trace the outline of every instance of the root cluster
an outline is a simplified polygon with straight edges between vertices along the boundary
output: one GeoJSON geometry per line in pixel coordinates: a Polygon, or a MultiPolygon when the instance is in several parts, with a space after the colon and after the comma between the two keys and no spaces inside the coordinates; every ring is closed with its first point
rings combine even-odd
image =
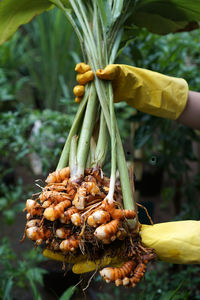
{"type": "Polygon", "coordinates": [[[28,199],[26,203],[27,217],[27,221],[25,229],[25,235],[37,245],[42,245],[47,249],[67,256],[72,254],[77,257],[81,253],[86,256],[88,260],[96,260],[108,256],[115,257],[119,254],[120,260],[125,263],[119,268],[107,267],[101,270],[100,274],[106,282],[114,282],[117,286],[122,285],[130,287],[134,287],[136,283],[140,281],[145,272],[147,263],[155,257],[154,253],[152,249],[143,248],[140,241],[140,237],[138,232],[131,232],[127,220],[136,218],[136,213],[132,210],[127,210],[122,208],[121,201],[122,197],[120,185],[116,184],[114,197],[114,201],[110,202],[106,199],[109,189],[110,180],[104,174],[100,168],[91,169],[86,169],[83,178],[76,180],[70,179],[70,169],[67,167],[61,170],[50,173],[46,180],[47,185],[42,190],[36,199],[28,199]]]}

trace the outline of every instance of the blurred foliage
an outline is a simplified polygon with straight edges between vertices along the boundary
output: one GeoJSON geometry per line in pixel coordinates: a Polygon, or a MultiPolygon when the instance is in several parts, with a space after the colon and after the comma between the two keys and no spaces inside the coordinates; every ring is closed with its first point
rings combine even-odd
{"type": "Polygon", "coordinates": [[[77,290],[77,288],[73,286],[72,286],[68,288],[61,296],[59,300],[67,300],[71,299],[71,298],[73,295],[77,290]]]}
{"type": "Polygon", "coordinates": [[[0,48],[0,97],[1,101],[0,108],[5,110],[11,107],[11,102],[8,107],[8,100],[14,100],[37,109],[54,109],[67,111],[66,107],[73,96],[72,87],[75,83],[75,76],[74,67],[76,63],[81,61],[81,56],[80,47],[75,34],[61,11],[54,9],[35,18],[31,23],[24,26],[14,35],[12,39],[3,44],[0,48]],[[65,97],[63,99],[63,92],[65,97]]]}
{"type": "Polygon", "coordinates": [[[23,62],[30,77],[29,83],[32,88],[34,99],[35,107],[41,109],[47,108],[52,109],[63,109],[63,104],[66,106],[68,103],[61,103],[60,100],[63,92],[62,87],[63,80],[68,83],[65,87],[69,101],[72,94],[72,89],[69,87],[73,86],[75,79],[74,65],[81,60],[80,51],[80,47],[75,34],[71,26],[66,21],[64,14],[59,9],[54,9],[39,16],[32,22],[24,27],[23,33],[28,38],[23,57],[23,62]]]}
{"type": "Polygon", "coordinates": [[[17,213],[21,212],[24,208],[24,202],[22,198],[23,192],[22,180],[18,180],[18,181],[15,187],[14,185],[9,186],[2,182],[1,185],[0,207],[0,214],[2,214],[3,221],[9,225],[13,224],[15,221],[15,217],[17,213]],[[18,200],[20,199],[21,201],[18,200]]]}
{"type": "Polygon", "coordinates": [[[28,81],[28,77],[23,73],[23,69],[22,58],[24,54],[25,44],[26,46],[27,39],[23,37],[20,32],[17,32],[12,39],[0,47],[0,109],[1,111],[10,109],[15,108],[17,97],[18,99],[18,93],[22,88],[27,81],[28,81]]]}
{"type": "MultiPolygon", "coordinates": [[[[13,227],[17,235],[21,235],[16,229],[16,218],[23,207],[26,199],[35,190],[34,179],[43,178],[50,171],[54,170],[77,109],[72,96],[72,87],[75,82],[74,64],[80,60],[80,50],[71,28],[63,19],[62,15],[58,11],[54,10],[36,18],[33,22],[25,26],[15,34],[13,38],[2,45],[0,49],[0,128],[1,135],[0,144],[0,154],[2,158],[0,166],[0,217],[2,222],[13,227]]],[[[194,147],[199,141],[199,136],[195,131],[173,121],[165,120],[139,113],[124,103],[118,103],[116,107],[120,132],[124,140],[130,140],[131,124],[136,123],[140,125],[135,134],[134,145],[135,149],[142,148],[144,152],[143,163],[149,167],[150,172],[161,169],[170,181],[162,189],[161,196],[163,209],[167,210],[172,202],[179,205],[175,219],[199,218],[200,167],[193,169],[193,164],[197,165],[199,161],[199,156],[194,147]]],[[[162,37],[150,34],[146,30],[136,31],[133,39],[118,57],[118,62],[146,68],[169,75],[183,77],[188,81],[191,89],[198,90],[200,82],[199,74],[200,62],[199,48],[200,44],[199,30],[188,33],[181,33],[162,37]]],[[[159,299],[163,300],[172,299],[199,299],[199,275],[200,270],[198,266],[175,266],[157,262],[147,273],[144,279],[134,291],[121,288],[112,288],[108,294],[104,292],[98,295],[98,299],[119,299],[131,295],[131,299],[159,299]]],[[[18,257],[7,239],[2,239],[0,246],[1,263],[0,290],[0,299],[13,299],[15,290],[27,286],[31,288],[34,299],[41,299],[38,290],[38,283],[42,285],[42,277],[45,271],[38,267],[42,259],[38,252],[30,251],[25,255],[18,257]]],[[[69,289],[62,297],[71,297],[73,291],[69,289]]]]}
{"type": "MultiPolygon", "coordinates": [[[[23,158],[23,165],[28,169],[32,171],[31,158],[30,154],[35,154],[38,158],[38,164],[41,164],[41,170],[43,174],[46,174],[50,169],[55,168],[62,148],[73,120],[73,115],[62,114],[57,111],[49,110],[48,109],[41,111],[28,109],[23,105],[19,105],[17,111],[9,111],[1,113],[0,128],[1,132],[0,151],[4,161],[9,162],[11,168],[16,169],[16,166],[20,164],[22,167],[21,161],[23,158]]],[[[1,176],[8,172],[4,165],[1,165],[1,176]]],[[[71,110],[75,109],[75,105],[71,110]]]]}
{"type": "Polygon", "coordinates": [[[10,244],[7,238],[3,238],[0,244],[0,254],[1,260],[0,264],[1,268],[0,281],[0,298],[4,300],[12,300],[16,294],[16,287],[23,290],[23,289],[27,290],[31,288],[32,294],[34,300],[38,300],[42,299],[37,288],[37,284],[43,284],[43,275],[46,271],[40,268],[36,267],[36,263],[37,264],[44,260],[43,256],[41,255],[39,250],[37,251],[33,249],[27,252],[22,253],[20,260],[12,249],[10,244]]]}

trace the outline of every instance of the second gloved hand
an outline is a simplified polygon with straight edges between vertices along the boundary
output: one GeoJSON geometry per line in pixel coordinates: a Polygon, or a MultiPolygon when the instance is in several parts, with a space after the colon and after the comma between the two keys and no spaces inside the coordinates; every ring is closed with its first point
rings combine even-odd
{"type": "MultiPolygon", "coordinates": [[[[183,111],[186,105],[188,97],[188,87],[187,83],[184,79],[167,76],[159,73],[126,65],[112,64],[103,69],[96,70],[96,75],[100,78],[106,80],[111,80],[113,88],[114,98],[114,102],[125,101],[131,106],[143,112],[160,117],[171,119],[177,119],[183,111]]],[[[77,76],[77,81],[81,84],[85,84],[93,79],[89,76],[93,74],[88,65],[81,63],[77,65],[75,70],[79,73],[77,76]],[[87,66],[85,73],[84,68],[80,67],[81,65],[87,66]]]]}
{"type": "MultiPolygon", "coordinates": [[[[160,223],[153,225],[142,225],[140,232],[142,244],[147,248],[152,248],[154,249],[158,259],[171,263],[180,264],[200,264],[200,221],[187,220],[185,221],[180,221],[160,223]]],[[[74,273],[80,274],[100,269],[107,265],[115,267],[120,266],[123,264],[122,258],[120,254],[120,248],[119,251],[119,255],[115,256],[116,257],[109,256],[109,252],[102,260],[91,261],[86,258],[88,257],[83,255],[75,256],[71,254],[66,256],[60,253],[56,253],[47,249],[42,253],[47,258],[60,261],[64,261],[69,263],[74,264],[72,269],[74,273]]]]}

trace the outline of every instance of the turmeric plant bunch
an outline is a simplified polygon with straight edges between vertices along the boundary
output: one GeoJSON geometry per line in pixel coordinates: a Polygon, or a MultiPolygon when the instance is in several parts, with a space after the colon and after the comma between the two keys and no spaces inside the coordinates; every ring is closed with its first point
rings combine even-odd
{"type": "Polygon", "coordinates": [[[120,256],[120,265],[117,259],[117,267],[113,268],[109,266],[100,271],[102,278],[109,282],[114,282],[117,286],[122,285],[133,287],[139,282],[145,273],[146,265],[154,256],[153,250],[142,247],[140,240],[139,227],[134,199],[133,186],[133,176],[131,170],[128,170],[114,111],[113,94],[111,83],[101,81],[96,75],[96,71],[115,61],[122,37],[123,27],[131,11],[131,1],[112,0],[108,1],[93,1],[71,0],[67,1],[53,0],[54,4],[61,9],[74,28],[80,42],[85,63],[78,64],[76,68],[79,87],[75,92],[77,96],[76,101],[80,104],[62,153],[56,170],[47,177],[45,186],[39,194],[26,201],[27,219],[25,231],[26,236],[32,240],[38,245],[43,245],[47,252],[55,253],[55,258],[76,263],[78,259],[83,260],[103,261],[107,256],[112,257],[120,256]],[[110,151],[111,161],[110,177],[105,175],[103,168],[108,150],[110,151]],[[118,169],[119,179],[115,177],[118,169]]]}

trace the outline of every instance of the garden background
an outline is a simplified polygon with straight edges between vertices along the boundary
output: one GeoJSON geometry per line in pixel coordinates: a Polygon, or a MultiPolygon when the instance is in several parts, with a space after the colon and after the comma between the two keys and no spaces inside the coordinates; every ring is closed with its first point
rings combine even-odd
{"type": "MultiPolygon", "coordinates": [[[[64,275],[61,263],[46,260],[41,256],[41,249],[33,249],[33,243],[27,240],[20,244],[20,240],[23,236],[25,221],[24,207],[26,199],[34,193],[40,192],[40,188],[35,184],[35,180],[42,179],[36,183],[43,186],[45,178],[49,172],[54,170],[77,108],[72,91],[76,83],[74,67],[82,59],[78,41],[70,25],[60,11],[55,9],[37,17],[29,24],[21,27],[14,36],[0,47],[0,154],[1,158],[0,169],[0,220],[1,224],[0,241],[0,299],[7,300],[52,299],[89,299],[93,300],[110,299],[121,299],[128,295],[132,299],[159,299],[163,300],[176,299],[200,299],[200,269],[198,265],[187,266],[157,262],[151,263],[143,281],[134,289],[118,288],[104,284],[97,275],[85,292],[82,291],[91,275],[87,275],[75,289],[70,288],[80,281],[80,277],[74,275],[70,270],[64,275]]],[[[175,122],[154,117],[137,112],[123,103],[118,103],[116,109],[120,131],[124,141],[127,160],[134,159],[136,172],[135,184],[137,192],[137,201],[146,207],[155,223],[174,220],[199,219],[200,205],[200,146],[198,132],[175,122]]],[[[200,30],[159,36],[148,32],[144,29],[135,28],[132,39],[120,55],[117,61],[136,66],[149,69],[173,76],[186,78],[191,90],[200,91],[200,78],[199,74],[200,64],[200,30]]],[[[142,223],[149,222],[144,210],[140,209],[139,216],[142,223]]]]}

